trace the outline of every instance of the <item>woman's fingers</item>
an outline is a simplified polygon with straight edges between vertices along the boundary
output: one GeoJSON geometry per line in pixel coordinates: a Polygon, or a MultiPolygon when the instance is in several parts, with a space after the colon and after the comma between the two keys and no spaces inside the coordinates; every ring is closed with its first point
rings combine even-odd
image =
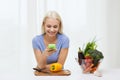
{"type": "Polygon", "coordinates": [[[56,49],[51,49],[47,48],[46,50],[45,48],[45,53],[48,55],[50,55],[54,53],[55,51],[56,53],[56,49]]]}

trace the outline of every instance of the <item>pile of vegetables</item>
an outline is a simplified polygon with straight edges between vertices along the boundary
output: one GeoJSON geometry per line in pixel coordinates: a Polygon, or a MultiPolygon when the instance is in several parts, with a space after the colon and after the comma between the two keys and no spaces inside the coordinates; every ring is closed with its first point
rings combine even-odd
{"type": "Polygon", "coordinates": [[[93,41],[87,43],[84,49],[82,51],[79,47],[78,56],[78,61],[81,66],[82,66],[84,74],[85,73],[89,72],[92,73],[95,71],[96,71],[96,70],[98,67],[100,63],[100,62],[104,57],[102,52],[98,50],[97,49],[97,45],[95,40],[91,40],[93,41]],[[79,57],[82,56],[84,57],[79,57]]]}

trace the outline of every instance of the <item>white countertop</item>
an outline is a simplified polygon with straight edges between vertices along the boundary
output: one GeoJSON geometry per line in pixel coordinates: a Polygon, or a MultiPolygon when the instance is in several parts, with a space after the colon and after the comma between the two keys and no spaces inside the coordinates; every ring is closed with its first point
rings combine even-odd
{"type": "Polygon", "coordinates": [[[4,73],[6,72],[2,73],[0,71],[0,80],[120,80],[120,74],[119,76],[120,72],[120,69],[110,69],[112,70],[108,69],[110,70],[105,69],[101,70],[102,76],[103,77],[98,77],[92,74],[85,74],[81,73],[80,69],[75,69],[71,71],[71,75],[67,76],[36,76],[33,74],[33,70],[31,68],[31,71],[19,73],[17,72],[10,72],[4,73]]]}

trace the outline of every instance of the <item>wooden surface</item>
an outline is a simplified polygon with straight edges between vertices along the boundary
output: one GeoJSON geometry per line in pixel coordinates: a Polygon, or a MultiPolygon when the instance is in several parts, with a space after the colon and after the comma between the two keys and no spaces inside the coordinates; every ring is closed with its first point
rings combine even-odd
{"type": "Polygon", "coordinates": [[[37,76],[68,76],[72,73],[68,70],[62,70],[58,72],[49,72],[51,71],[42,72],[34,71],[34,74],[37,76]]]}

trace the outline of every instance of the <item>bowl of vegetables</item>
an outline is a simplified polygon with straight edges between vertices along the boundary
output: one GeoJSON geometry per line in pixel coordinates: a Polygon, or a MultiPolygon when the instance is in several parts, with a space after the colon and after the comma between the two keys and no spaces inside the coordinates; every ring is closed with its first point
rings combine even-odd
{"type": "Polygon", "coordinates": [[[95,40],[92,41],[87,43],[84,49],[82,51],[80,47],[79,49],[78,54],[78,62],[81,67],[81,68],[84,74],[85,73],[94,73],[98,68],[104,57],[102,52],[98,50],[97,49],[97,45],[95,40]]]}

